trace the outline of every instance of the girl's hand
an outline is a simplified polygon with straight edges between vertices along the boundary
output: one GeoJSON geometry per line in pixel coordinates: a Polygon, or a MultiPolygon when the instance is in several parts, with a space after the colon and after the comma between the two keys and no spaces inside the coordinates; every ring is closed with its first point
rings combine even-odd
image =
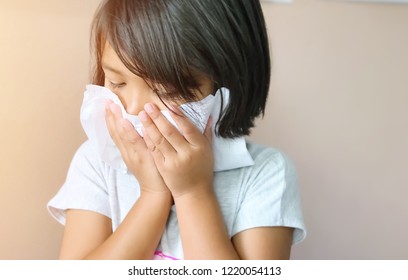
{"type": "Polygon", "coordinates": [[[143,139],[128,120],[123,119],[121,110],[119,106],[108,100],[106,103],[106,122],[110,135],[118,148],[127,167],[137,179],[141,188],[141,193],[146,192],[165,194],[170,194],[168,189],[162,177],[158,171],[152,156],[147,147],[143,139]]]}
{"type": "Polygon", "coordinates": [[[212,142],[211,119],[207,124],[204,134],[204,136],[178,108],[173,108],[176,113],[170,112],[171,116],[175,121],[181,132],[181,133],[165,118],[154,104],[149,103],[144,106],[145,111],[139,112],[139,117],[143,124],[144,128],[144,138],[158,169],[166,184],[175,199],[183,195],[190,194],[197,194],[208,191],[212,191],[213,175],[213,165],[212,142]]]}

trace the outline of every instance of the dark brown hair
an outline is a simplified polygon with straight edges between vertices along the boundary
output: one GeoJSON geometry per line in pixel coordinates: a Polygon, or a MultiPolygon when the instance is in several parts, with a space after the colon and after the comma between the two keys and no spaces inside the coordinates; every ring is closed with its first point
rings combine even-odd
{"type": "Polygon", "coordinates": [[[163,92],[156,91],[162,100],[181,100],[186,102],[198,100],[194,92],[200,87],[197,76],[203,76],[211,80],[216,88],[225,87],[230,90],[230,100],[218,123],[217,133],[222,137],[231,138],[249,134],[256,117],[264,113],[270,79],[270,60],[268,40],[264,19],[259,0],[105,0],[101,4],[94,18],[92,33],[92,47],[95,59],[93,84],[104,85],[104,74],[101,64],[102,54],[106,41],[110,44],[126,67],[136,75],[140,76],[154,89],[158,85],[164,88],[163,92]]]}

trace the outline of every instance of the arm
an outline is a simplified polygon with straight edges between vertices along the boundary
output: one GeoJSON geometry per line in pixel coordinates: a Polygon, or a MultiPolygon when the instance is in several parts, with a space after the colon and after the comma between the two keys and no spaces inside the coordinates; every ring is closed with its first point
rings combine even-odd
{"type": "Polygon", "coordinates": [[[175,202],[184,254],[185,259],[237,259],[238,256],[229,238],[218,203],[212,188],[213,174],[213,161],[211,147],[211,123],[207,124],[205,135],[201,134],[195,126],[176,108],[177,114],[171,113],[172,117],[176,122],[182,134],[173,126],[165,118],[153,104],[146,104],[146,112],[142,111],[139,115],[145,129],[144,138],[151,152],[157,167],[171,193],[175,202]]]}
{"type": "Polygon", "coordinates": [[[220,210],[218,202],[214,194],[209,193],[198,196],[186,196],[175,200],[185,256],[186,259],[263,259],[267,260],[278,259],[289,259],[292,242],[293,228],[285,227],[262,227],[246,230],[235,235],[232,239],[232,244],[228,235],[220,210]]]}
{"type": "Polygon", "coordinates": [[[85,258],[94,259],[151,259],[163,233],[173,200],[170,193],[157,169],[151,156],[143,140],[128,121],[122,119],[120,107],[108,101],[106,108],[106,122],[111,136],[119,150],[128,168],[137,179],[140,185],[140,196],[116,231],[112,233],[111,220],[103,215],[88,211],[78,210],[68,210],[60,258],[81,259],[85,258]]]}
{"type": "Polygon", "coordinates": [[[171,196],[153,194],[144,194],[139,198],[117,230],[112,234],[111,220],[107,217],[94,212],[79,210],[68,210],[62,245],[60,255],[60,259],[152,259],[154,252],[158,245],[165,226],[172,202],[171,196]]]}
{"type": "Polygon", "coordinates": [[[226,229],[218,201],[213,191],[212,180],[213,173],[210,124],[208,124],[204,136],[185,118],[179,115],[171,114],[183,134],[182,135],[164,119],[157,109],[148,111],[149,118],[143,111],[144,126],[147,132],[145,139],[147,144],[151,151],[157,167],[173,196],[175,202],[184,254],[186,259],[237,259],[241,258],[260,259],[289,258],[292,230],[284,228],[255,228],[238,234],[231,240],[226,229]]]}
{"type": "Polygon", "coordinates": [[[232,239],[234,246],[239,254],[241,259],[254,260],[256,259],[261,260],[282,260],[289,259],[292,244],[293,228],[285,227],[259,227],[246,230],[235,235],[232,239]]]}
{"type": "Polygon", "coordinates": [[[230,240],[221,212],[218,202],[213,192],[204,192],[200,194],[190,195],[183,195],[175,200],[176,207],[184,253],[186,259],[239,259],[239,256],[230,240]]]}

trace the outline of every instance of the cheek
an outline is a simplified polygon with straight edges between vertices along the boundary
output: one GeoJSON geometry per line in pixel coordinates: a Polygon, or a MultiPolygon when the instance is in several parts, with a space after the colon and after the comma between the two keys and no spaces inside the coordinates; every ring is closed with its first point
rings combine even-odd
{"type": "Polygon", "coordinates": [[[157,95],[149,88],[148,89],[144,88],[145,89],[132,88],[127,86],[122,89],[113,91],[118,97],[127,112],[132,115],[137,115],[144,110],[144,106],[149,103],[151,103],[157,106],[159,110],[167,110],[167,108],[157,95]]]}

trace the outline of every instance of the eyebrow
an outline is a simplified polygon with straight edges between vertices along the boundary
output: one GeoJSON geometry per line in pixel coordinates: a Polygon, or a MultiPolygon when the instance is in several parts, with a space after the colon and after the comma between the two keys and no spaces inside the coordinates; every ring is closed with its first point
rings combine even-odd
{"type": "Polygon", "coordinates": [[[102,63],[102,68],[103,70],[107,70],[111,72],[115,73],[119,75],[122,75],[123,77],[124,73],[117,69],[111,66],[106,64],[107,63],[102,63]]]}

